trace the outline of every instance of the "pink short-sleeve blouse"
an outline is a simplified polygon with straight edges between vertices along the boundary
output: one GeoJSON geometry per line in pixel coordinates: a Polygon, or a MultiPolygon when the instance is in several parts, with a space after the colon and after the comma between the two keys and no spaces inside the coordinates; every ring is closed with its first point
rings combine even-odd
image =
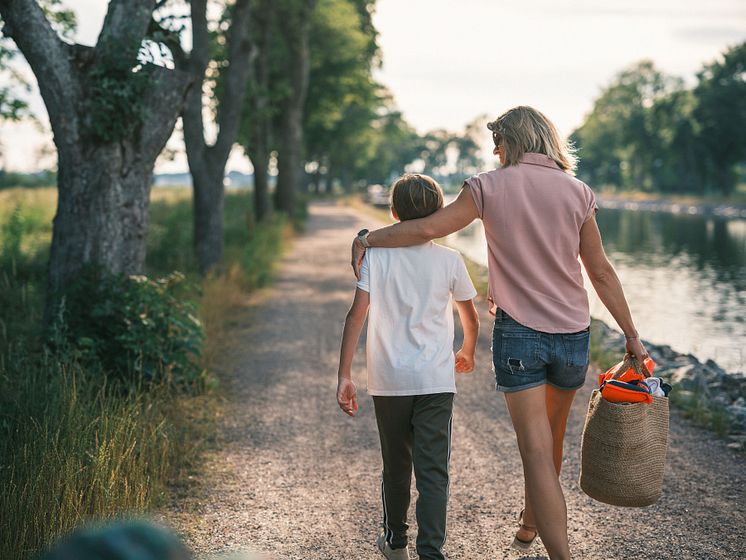
{"type": "Polygon", "coordinates": [[[594,193],[586,184],[562,171],[552,159],[540,153],[526,153],[519,164],[482,173],[465,180],[464,187],[470,191],[484,225],[488,248],[489,292],[492,313],[499,308],[524,326],[547,333],[573,333],[587,328],[590,323],[589,306],[579,260],[580,228],[598,210],[594,193]]]}

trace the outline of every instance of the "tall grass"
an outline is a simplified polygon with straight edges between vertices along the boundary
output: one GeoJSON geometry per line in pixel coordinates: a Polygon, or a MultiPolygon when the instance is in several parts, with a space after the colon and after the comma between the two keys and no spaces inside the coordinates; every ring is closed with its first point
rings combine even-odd
{"type": "MultiPolygon", "coordinates": [[[[217,409],[212,384],[202,384],[185,393],[166,385],[151,387],[115,384],[106,380],[106,372],[86,369],[64,345],[52,354],[41,342],[39,335],[48,252],[56,195],[53,189],[13,189],[0,192],[0,558],[27,559],[60,535],[86,521],[149,511],[167,494],[169,485],[197,466],[206,439],[211,436],[211,417],[217,409]]],[[[251,208],[247,194],[229,193],[226,202],[226,265],[221,271],[195,283],[201,288],[189,295],[197,300],[208,337],[202,360],[208,368],[221,354],[218,350],[227,319],[237,305],[246,301],[246,291],[266,284],[288,229],[280,219],[257,226],[250,220],[251,208]]],[[[189,190],[177,191],[154,191],[151,213],[148,272],[158,276],[178,269],[197,280],[191,246],[192,216],[189,190]]]]}
{"type": "Polygon", "coordinates": [[[84,370],[73,360],[64,360],[59,354],[45,356],[41,361],[20,353],[8,356],[16,366],[3,372],[0,395],[3,439],[0,443],[3,471],[1,476],[0,499],[3,521],[0,543],[3,558],[20,558],[41,548],[52,538],[68,530],[89,516],[107,517],[123,511],[143,512],[161,490],[169,472],[173,445],[167,412],[161,404],[168,399],[158,392],[122,392],[121,388],[110,387],[84,370]]]}

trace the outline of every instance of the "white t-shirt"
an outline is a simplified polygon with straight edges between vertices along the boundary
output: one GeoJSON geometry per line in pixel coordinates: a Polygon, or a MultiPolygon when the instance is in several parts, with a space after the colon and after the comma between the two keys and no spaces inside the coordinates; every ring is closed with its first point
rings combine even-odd
{"type": "Polygon", "coordinates": [[[370,306],[368,319],[367,346],[368,393],[377,396],[399,396],[429,394],[445,392],[456,393],[453,350],[454,326],[451,296],[457,301],[466,301],[475,297],[476,293],[461,256],[454,250],[430,242],[422,245],[392,249],[372,248],[367,250],[361,269],[357,287],[370,293],[370,306]]]}

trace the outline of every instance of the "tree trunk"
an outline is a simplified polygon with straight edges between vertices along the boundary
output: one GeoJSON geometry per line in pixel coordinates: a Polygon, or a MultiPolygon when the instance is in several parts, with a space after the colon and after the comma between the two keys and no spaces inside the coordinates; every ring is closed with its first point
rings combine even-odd
{"type": "Polygon", "coordinates": [[[194,89],[190,94],[183,113],[184,133],[187,157],[193,185],[193,244],[200,272],[204,274],[222,260],[224,247],[223,235],[224,177],[226,157],[215,161],[214,152],[205,144],[202,125],[202,91],[200,87],[194,89]]]}
{"type": "Polygon", "coordinates": [[[252,158],[252,162],[254,166],[254,209],[256,220],[261,221],[265,220],[271,213],[271,208],[268,187],[268,169],[269,155],[263,140],[255,140],[252,158]]]}
{"type": "Polygon", "coordinates": [[[92,262],[114,273],[137,274],[143,272],[146,247],[149,196],[155,159],[170,136],[192,80],[186,73],[146,64],[134,72],[124,74],[123,83],[129,85],[129,80],[147,79],[147,88],[133,100],[146,117],[135,126],[114,131],[110,141],[98,140],[88,127],[90,106],[102,107],[100,96],[107,94],[96,87],[96,76],[104,75],[115,61],[132,60],[132,66],[136,66],[136,56],[151,19],[155,0],[111,0],[96,48],[67,44],[60,40],[37,2],[30,0],[0,0],[0,13],[5,23],[3,33],[13,39],[34,72],[48,113],[59,157],[57,214],[54,218],[48,277],[45,321],[52,319],[60,289],[72,282],[83,267],[92,262]]]}
{"type": "Polygon", "coordinates": [[[276,193],[276,207],[291,216],[295,214],[295,201],[300,177],[301,151],[303,138],[302,131],[302,111],[293,99],[285,105],[281,124],[278,169],[278,179],[276,193]]]}
{"type": "Polygon", "coordinates": [[[195,249],[200,271],[204,274],[222,261],[224,248],[223,232],[224,228],[224,165],[211,168],[207,162],[197,165],[190,163],[190,168],[193,180],[194,233],[195,249]]]}
{"type": "Polygon", "coordinates": [[[341,175],[341,179],[343,182],[343,188],[345,193],[349,194],[353,192],[353,188],[350,171],[344,168],[341,175]]]}
{"type": "MultiPolygon", "coordinates": [[[[144,274],[150,193],[155,161],[172,132],[191,80],[188,74],[157,68],[141,71],[151,71],[150,86],[143,103],[147,116],[146,121],[130,135],[117,142],[105,143],[82,136],[73,142],[55,132],[55,141],[58,151],[58,204],[54,220],[49,266],[46,319],[51,319],[58,291],[72,280],[84,265],[94,263],[113,273],[144,274]]],[[[85,115],[82,108],[80,114],[64,116],[68,120],[84,121],[85,115]]],[[[54,107],[47,106],[51,118],[59,119],[54,107]]],[[[83,100],[88,98],[84,89],[83,100]]]]}
{"type": "Polygon", "coordinates": [[[62,146],[59,150],[58,188],[59,192],[57,210],[54,220],[49,267],[49,280],[50,296],[68,283],[84,263],[95,263],[114,273],[140,274],[144,271],[145,243],[148,221],[148,199],[152,167],[137,165],[138,154],[128,141],[117,145],[99,146],[82,144],[79,149],[69,150],[62,146]]]}
{"type": "Polygon", "coordinates": [[[321,193],[321,186],[322,174],[319,166],[314,173],[314,178],[311,187],[310,192],[311,192],[317,195],[321,193]]]}
{"type": "Polygon", "coordinates": [[[719,161],[716,167],[715,179],[716,183],[716,190],[727,197],[732,193],[736,185],[736,176],[732,164],[726,161],[719,161]]]}
{"type": "Polygon", "coordinates": [[[274,15],[273,5],[269,2],[265,4],[260,3],[258,7],[262,12],[257,16],[261,18],[257,26],[262,30],[261,34],[257,34],[258,40],[256,46],[256,76],[257,86],[253,101],[253,116],[255,123],[251,136],[252,151],[251,158],[254,168],[254,215],[257,222],[261,222],[269,217],[272,211],[271,201],[269,195],[269,174],[268,170],[272,140],[272,126],[269,110],[270,72],[270,65],[269,61],[272,29],[271,21],[274,15]]]}
{"type": "Polygon", "coordinates": [[[225,167],[238,133],[244,99],[253,63],[253,55],[249,35],[250,1],[238,0],[233,7],[232,20],[227,40],[228,64],[221,72],[223,87],[218,104],[218,135],[214,144],[208,146],[205,140],[202,105],[202,82],[209,59],[209,45],[206,15],[206,0],[192,0],[191,8],[194,43],[190,68],[200,86],[194,90],[187,101],[183,115],[185,143],[190,170],[193,179],[194,243],[200,271],[204,274],[222,261],[224,248],[223,236],[224,188],[225,167]]]}
{"type": "Polygon", "coordinates": [[[292,18],[297,24],[284,27],[289,54],[289,70],[292,87],[292,92],[284,104],[281,122],[278,170],[279,174],[276,193],[276,208],[292,216],[296,213],[295,194],[298,189],[301,175],[303,136],[303,111],[307,95],[310,66],[310,52],[309,39],[310,17],[315,5],[315,0],[306,0],[302,8],[296,13],[292,14],[292,18]]]}

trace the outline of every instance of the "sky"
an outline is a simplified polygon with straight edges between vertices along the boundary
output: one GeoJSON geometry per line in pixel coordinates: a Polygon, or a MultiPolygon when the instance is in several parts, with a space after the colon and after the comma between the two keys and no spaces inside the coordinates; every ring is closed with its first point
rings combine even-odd
{"type": "MultiPolygon", "coordinates": [[[[684,78],[690,86],[702,65],[715,59],[726,47],[746,40],[746,0],[629,0],[622,2],[591,0],[378,0],[374,21],[379,33],[384,66],[376,71],[375,78],[390,89],[406,119],[420,132],[438,128],[460,131],[477,116],[486,113],[493,117],[518,104],[530,104],[548,115],[565,135],[581,124],[602,89],[621,69],[642,59],[652,59],[662,71],[684,78]]],[[[50,166],[50,156],[40,156],[43,147],[52,145],[42,101],[35,91],[29,98],[44,130],[30,123],[1,125],[2,162],[8,170],[33,171],[50,166]]],[[[95,42],[107,8],[106,0],[66,0],[62,2],[77,12],[79,25],[77,41],[91,46],[95,42]]],[[[158,161],[156,172],[187,171],[186,161],[183,156],[171,162],[158,161]]],[[[250,163],[236,150],[229,162],[229,169],[251,171],[250,163]]],[[[172,147],[180,146],[179,138],[173,138],[172,147]]]]}

